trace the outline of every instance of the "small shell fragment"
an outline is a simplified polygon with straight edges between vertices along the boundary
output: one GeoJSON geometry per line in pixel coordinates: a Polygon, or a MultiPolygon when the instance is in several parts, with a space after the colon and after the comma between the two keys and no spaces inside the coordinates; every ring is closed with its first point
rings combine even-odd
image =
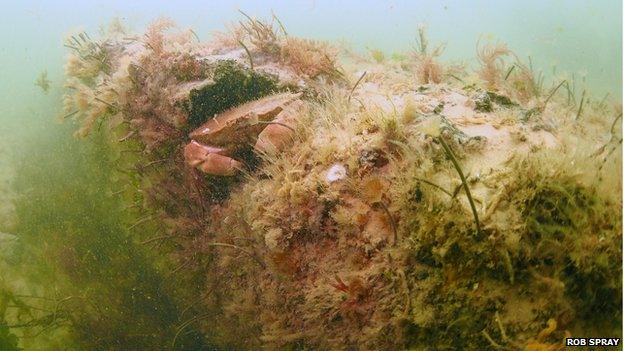
{"type": "Polygon", "coordinates": [[[347,171],[345,167],[341,164],[335,164],[327,171],[326,175],[326,179],[328,183],[332,183],[343,179],[347,177],[347,171]]]}

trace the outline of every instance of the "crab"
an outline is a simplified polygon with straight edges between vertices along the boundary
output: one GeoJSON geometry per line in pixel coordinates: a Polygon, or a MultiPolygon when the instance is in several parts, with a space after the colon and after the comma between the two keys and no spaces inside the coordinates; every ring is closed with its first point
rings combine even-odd
{"type": "Polygon", "coordinates": [[[191,132],[189,136],[191,140],[184,148],[184,157],[187,164],[198,169],[207,174],[219,176],[232,176],[239,170],[243,168],[243,163],[230,156],[253,143],[255,152],[262,153],[274,153],[282,149],[290,138],[294,130],[292,126],[298,116],[303,103],[300,99],[301,93],[282,93],[269,96],[240,105],[219,114],[191,132]]]}

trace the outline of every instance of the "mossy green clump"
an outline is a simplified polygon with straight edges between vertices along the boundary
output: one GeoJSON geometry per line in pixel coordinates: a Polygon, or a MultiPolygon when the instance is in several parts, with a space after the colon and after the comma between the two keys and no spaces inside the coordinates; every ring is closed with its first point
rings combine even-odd
{"type": "Polygon", "coordinates": [[[475,110],[481,112],[492,112],[493,110],[492,102],[490,97],[487,93],[483,92],[476,96],[474,100],[475,104],[475,110]]]}
{"type": "Polygon", "coordinates": [[[191,129],[197,128],[207,120],[228,109],[246,102],[260,98],[280,90],[277,78],[266,74],[256,72],[250,69],[244,67],[233,61],[227,60],[218,62],[214,70],[213,80],[214,82],[199,89],[192,90],[190,94],[190,103],[188,107],[188,124],[191,129]]]}
{"type": "Polygon", "coordinates": [[[487,349],[487,343],[480,334],[489,324],[496,309],[503,303],[496,295],[487,291],[499,284],[505,284],[507,277],[495,242],[483,239],[493,233],[485,228],[481,234],[476,236],[472,223],[459,202],[452,200],[445,194],[431,186],[426,186],[417,181],[406,194],[405,203],[401,217],[404,218],[401,230],[408,237],[409,247],[405,253],[408,263],[404,268],[409,287],[410,308],[402,320],[403,347],[410,350],[433,349],[487,349]]]}
{"type": "Polygon", "coordinates": [[[475,110],[481,112],[492,112],[495,104],[508,108],[519,106],[508,97],[491,91],[481,91],[475,96],[474,100],[475,106],[475,110]]]}
{"type": "MultiPolygon", "coordinates": [[[[424,166],[406,172],[415,180],[406,182],[400,202],[400,236],[406,237],[409,244],[406,254],[408,262],[404,267],[411,304],[401,320],[403,343],[408,349],[499,349],[505,347],[520,349],[532,342],[551,319],[556,321],[552,336],[540,342],[558,345],[566,332],[619,335],[622,303],[621,232],[621,213],[619,205],[609,200],[598,191],[595,184],[581,181],[573,169],[565,168],[566,162],[555,162],[549,154],[533,156],[515,164],[498,178],[506,186],[496,216],[488,219],[480,236],[471,235],[470,222],[461,206],[441,191],[418,180],[426,177],[424,166]]],[[[574,164],[583,164],[583,159],[577,159],[574,164]]]]}
{"type": "Polygon", "coordinates": [[[506,107],[511,107],[518,106],[518,104],[514,103],[509,97],[494,92],[488,91],[487,94],[491,100],[492,101],[497,104],[506,107]]]}
{"type": "Polygon", "coordinates": [[[588,327],[598,322],[606,328],[614,328],[613,322],[621,323],[621,314],[622,304],[621,297],[622,281],[621,252],[622,238],[620,233],[621,219],[617,206],[600,198],[594,189],[582,186],[572,178],[541,181],[530,181],[527,189],[532,192],[521,204],[522,214],[526,220],[526,246],[519,265],[532,265],[542,271],[552,271],[553,276],[564,284],[566,297],[573,301],[578,320],[588,327]]]}

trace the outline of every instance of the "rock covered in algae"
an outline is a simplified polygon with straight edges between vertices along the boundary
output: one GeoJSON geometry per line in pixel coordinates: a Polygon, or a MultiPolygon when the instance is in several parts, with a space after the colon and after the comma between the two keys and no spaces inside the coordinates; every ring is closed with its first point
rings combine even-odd
{"type": "MultiPolygon", "coordinates": [[[[111,143],[130,139],[146,147],[139,165],[155,165],[158,171],[140,173],[146,184],[146,206],[163,212],[176,243],[169,256],[183,263],[200,256],[202,264],[186,266],[206,286],[199,302],[202,312],[201,327],[212,340],[225,348],[293,350],[448,349],[559,349],[566,334],[617,333],[621,322],[621,174],[620,131],[615,122],[622,116],[600,102],[587,103],[583,112],[570,91],[541,87],[526,64],[505,62],[506,48],[480,48],[481,69],[475,74],[438,62],[439,49],[429,52],[424,42],[415,55],[377,61],[350,54],[341,73],[334,51],[325,44],[289,37],[269,24],[251,18],[208,44],[194,42],[188,33],[165,34],[163,22],[158,22],[133,44],[115,40],[94,47],[114,53],[104,67],[87,69],[92,64],[79,47],[68,73],[75,91],[67,97],[67,110],[83,122],[83,132],[102,117],[112,121],[111,143]],[[232,179],[204,176],[185,166],[180,153],[193,126],[193,92],[216,85],[214,71],[225,60],[232,60],[230,77],[244,77],[223,86],[237,85],[244,92],[258,73],[275,80],[264,96],[282,89],[309,90],[296,119],[289,119],[291,146],[278,153],[255,154],[251,145],[238,156],[251,160],[246,176],[232,179]]],[[[259,97],[233,98],[228,89],[203,95],[201,119],[213,124],[210,106],[222,106],[216,114],[259,97]]],[[[226,134],[224,142],[234,142],[235,136],[226,134]]]]}

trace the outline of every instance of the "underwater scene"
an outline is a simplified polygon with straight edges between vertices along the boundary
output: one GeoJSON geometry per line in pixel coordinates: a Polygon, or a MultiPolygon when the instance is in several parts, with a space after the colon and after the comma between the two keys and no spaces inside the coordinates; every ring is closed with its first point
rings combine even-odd
{"type": "Polygon", "coordinates": [[[605,341],[602,345],[621,350],[622,326],[622,2],[613,0],[441,1],[210,1],[26,1],[3,4],[0,23],[0,351],[179,350],[568,350],[571,342],[605,341]]]}

